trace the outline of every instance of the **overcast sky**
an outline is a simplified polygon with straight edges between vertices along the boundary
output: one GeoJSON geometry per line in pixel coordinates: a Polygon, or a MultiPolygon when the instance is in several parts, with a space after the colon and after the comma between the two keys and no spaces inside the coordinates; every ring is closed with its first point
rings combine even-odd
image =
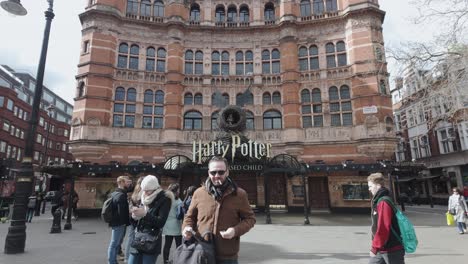
{"type": "MultiPolygon", "coordinates": [[[[81,25],[77,14],[83,12],[88,0],[55,0],[54,5],[55,17],[52,24],[44,83],[47,87],[72,104],[76,84],[75,79],[80,49],[81,35],[81,25]]],[[[27,16],[15,17],[8,14],[0,8],[0,20],[2,40],[0,44],[0,64],[6,64],[16,70],[29,72],[32,76],[36,76],[45,22],[44,13],[48,6],[46,0],[21,0],[22,4],[28,11],[27,16]]],[[[432,34],[431,30],[423,29],[410,23],[408,18],[418,11],[409,4],[409,0],[380,0],[380,7],[387,13],[383,24],[386,47],[397,47],[403,41],[430,40],[432,34]]],[[[392,64],[389,69],[392,71],[392,64]]]]}

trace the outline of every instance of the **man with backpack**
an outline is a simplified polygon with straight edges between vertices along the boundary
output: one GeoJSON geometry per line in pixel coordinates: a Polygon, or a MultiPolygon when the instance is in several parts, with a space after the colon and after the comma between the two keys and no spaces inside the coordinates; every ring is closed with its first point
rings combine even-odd
{"type": "Polygon", "coordinates": [[[401,239],[401,234],[393,204],[390,191],[384,187],[384,176],[380,173],[373,173],[367,178],[369,190],[373,196],[371,203],[372,237],[372,241],[369,264],[404,264],[405,251],[401,239]]]}
{"type": "MultiPolygon", "coordinates": [[[[111,208],[112,216],[109,220],[109,225],[112,229],[112,234],[110,242],[108,249],[108,264],[117,264],[117,251],[125,234],[126,227],[130,224],[129,219],[130,216],[129,211],[129,206],[128,202],[127,193],[132,191],[132,180],[127,176],[119,176],[117,179],[117,184],[118,186],[115,191],[111,194],[111,198],[110,202],[106,201],[104,205],[103,212],[103,216],[107,208],[111,208]]],[[[107,219],[104,217],[105,221],[107,219]]]]}

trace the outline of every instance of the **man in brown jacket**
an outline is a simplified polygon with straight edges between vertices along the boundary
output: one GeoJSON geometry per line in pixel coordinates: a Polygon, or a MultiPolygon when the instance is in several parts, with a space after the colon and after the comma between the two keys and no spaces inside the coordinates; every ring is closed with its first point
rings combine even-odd
{"type": "Polygon", "coordinates": [[[197,189],[193,195],[191,204],[184,219],[183,226],[183,234],[186,239],[189,239],[194,231],[200,235],[208,231],[214,233],[214,239],[216,252],[217,264],[238,264],[238,255],[240,243],[240,236],[248,232],[254,225],[256,221],[254,214],[249,204],[246,192],[235,184],[229,176],[228,163],[226,159],[215,156],[208,163],[209,177],[203,186],[197,189]]]}

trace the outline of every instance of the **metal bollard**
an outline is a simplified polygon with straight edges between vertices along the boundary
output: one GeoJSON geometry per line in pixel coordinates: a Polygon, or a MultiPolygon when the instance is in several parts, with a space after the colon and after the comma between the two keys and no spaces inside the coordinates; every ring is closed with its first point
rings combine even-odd
{"type": "Polygon", "coordinates": [[[62,210],[57,208],[53,214],[53,224],[50,231],[51,235],[53,233],[61,233],[61,220],[62,210]]]}

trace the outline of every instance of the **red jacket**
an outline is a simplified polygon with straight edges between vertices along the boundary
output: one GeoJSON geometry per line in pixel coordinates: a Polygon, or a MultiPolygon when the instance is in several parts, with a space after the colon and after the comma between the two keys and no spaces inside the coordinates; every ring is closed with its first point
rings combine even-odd
{"type": "Polygon", "coordinates": [[[375,254],[378,252],[382,252],[382,253],[395,251],[403,249],[402,245],[398,238],[393,234],[392,230],[392,224],[395,232],[399,233],[399,229],[396,221],[395,214],[391,206],[385,201],[380,201],[372,211],[372,222],[373,220],[372,231],[373,234],[371,251],[375,254]]]}

